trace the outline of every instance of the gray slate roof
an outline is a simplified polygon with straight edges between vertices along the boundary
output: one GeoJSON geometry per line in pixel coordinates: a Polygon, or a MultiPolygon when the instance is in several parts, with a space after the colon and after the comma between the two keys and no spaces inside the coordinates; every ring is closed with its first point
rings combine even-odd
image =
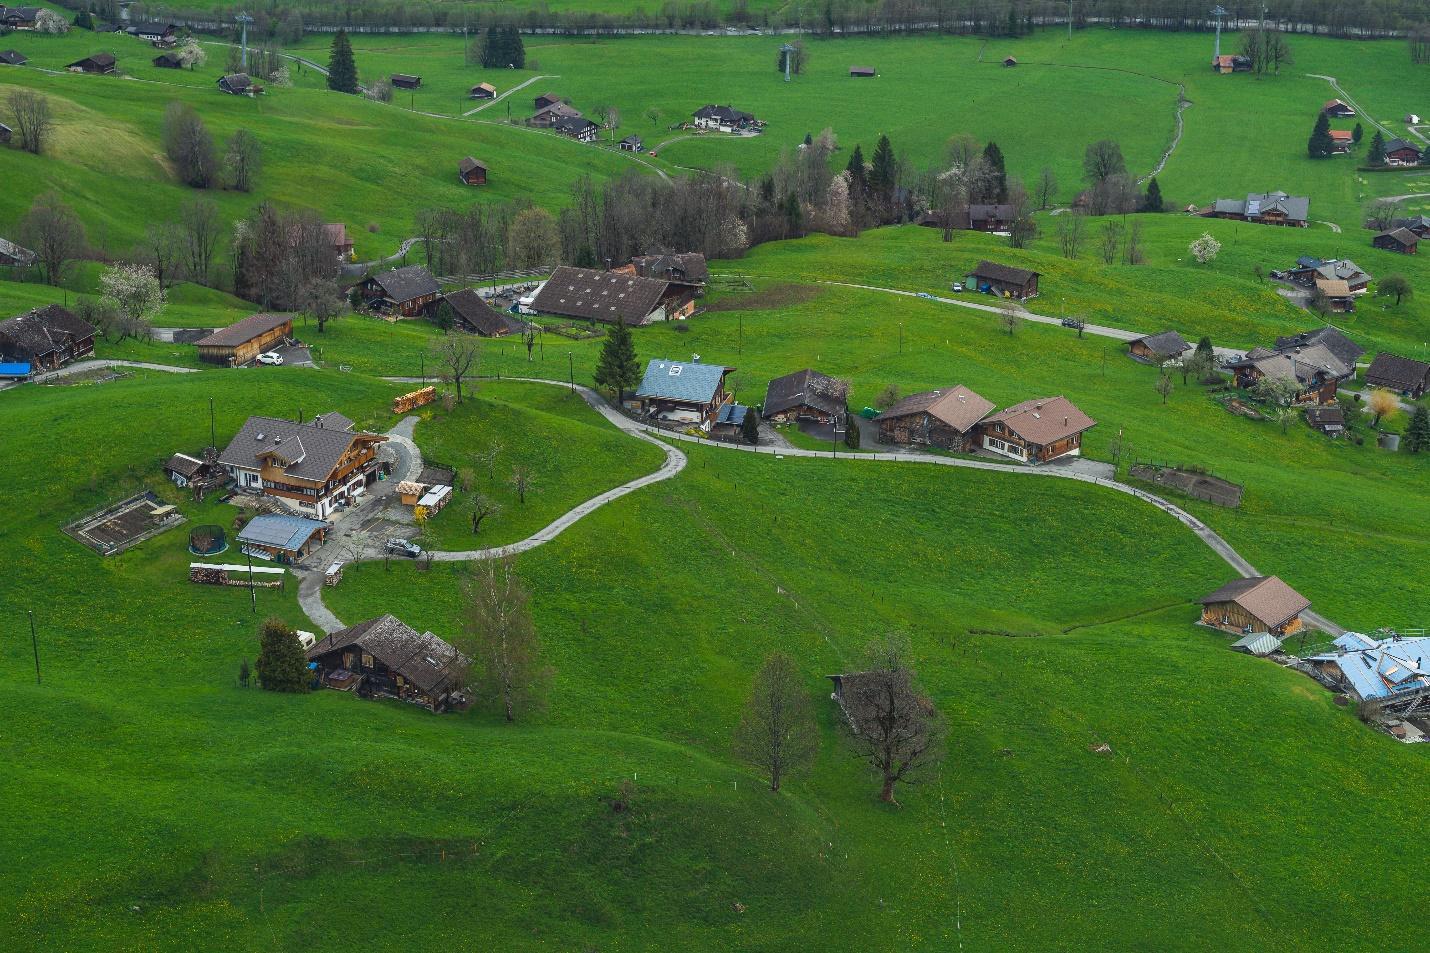
{"type": "Polygon", "coordinates": [[[476,291],[468,288],[445,295],[444,299],[451,308],[458,322],[474,333],[485,336],[499,336],[522,331],[525,325],[512,315],[494,309],[485,302],[476,291]]]}
{"type": "Polygon", "coordinates": [[[27,266],[35,261],[36,253],[4,238],[0,238],[0,255],[13,259],[21,265],[27,266]]]}
{"type": "Polygon", "coordinates": [[[0,51],[0,62],[9,65],[22,65],[27,62],[27,57],[15,50],[8,50],[0,51]]]}
{"type": "Polygon", "coordinates": [[[20,354],[30,357],[40,356],[62,348],[74,341],[95,337],[96,328],[59,305],[49,305],[0,322],[0,352],[20,354]]]}
{"type": "Polygon", "coordinates": [[[1174,357],[1179,356],[1192,346],[1177,331],[1169,330],[1157,334],[1145,336],[1137,340],[1145,345],[1155,353],[1165,357],[1174,357]]]}
{"type": "Polygon", "coordinates": [[[260,454],[274,453],[287,464],[283,469],[286,475],[306,480],[321,481],[327,478],[357,436],[373,436],[352,432],[351,421],[339,414],[321,416],[308,424],[299,424],[290,420],[258,416],[250,417],[220,455],[220,464],[253,470],[261,467],[260,454]]]}
{"type": "Polygon", "coordinates": [[[1307,221],[1309,213],[1309,197],[1290,196],[1284,192],[1277,191],[1265,193],[1250,193],[1243,199],[1217,199],[1213,209],[1219,213],[1241,215],[1250,218],[1260,216],[1271,210],[1281,210],[1289,221],[1307,221]]]}
{"type": "Polygon", "coordinates": [[[695,111],[694,117],[698,119],[713,119],[723,124],[738,124],[742,122],[751,122],[756,119],[752,114],[739,110],[727,105],[708,104],[695,111]]]}
{"type": "Polygon", "coordinates": [[[1365,353],[1364,349],[1354,343],[1339,329],[1329,324],[1324,327],[1300,333],[1294,336],[1280,337],[1276,338],[1276,350],[1281,350],[1318,344],[1324,344],[1335,357],[1352,370],[1357,360],[1365,353]]]}
{"type": "Polygon", "coordinates": [[[1397,390],[1409,391],[1430,384],[1430,364],[1382,351],[1376,355],[1366,372],[1365,378],[1368,385],[1375,386],[1387,386],[1397,390]]]}
{"type": "Polygon", "coordinates": [[[291,322],[291,315],[264,313],[257,313],[215,332],[195,342],[195,346],[235,347],[291,322]]]}
{"type": "Polygon", "coordinates": [[[699,403],[709,403],[714,399],[729,368],[718,364],[689,363],[675,362],[662,359],[652,359],[649,363],[637,392],[638,397],[655,397],[699,403]]]}
{"type": "Polygon", "coordinates": [[[307,650],[309,661],[353,646],[369,654],[428,694],[456,687],[455,680],[471,661],[444,640],[430,632],[420,633],[389,614],[329,634],[307,650]]]}
{"type": "Polygon", "coordinates": [[[532,307],[538,312],[560,316],[634,325],[647,323],[650,316],[659,306],[669,283],[664,281],[611,272],[563,266],[557,268],[535,297],[532,307]]]}
{"type": "Polygon", "coordinates": [[[1404,227],[1397,227],[1374,236],[1377,239],[1390,238],[1400,245],[1409,247],[1418,245],[1419,237],[1409,229],[1404,227]]]}
{"type": "Polygon", "coordinates": [[[383,291],[386,297],[399,304],[428,295],[440,293],[440,287],[435,278],[422,265],[408,265],[377,274],[372,278],[383,291]]]}
{"type": "Polygon", "coordinates": [[[236,537],[240,543],[255,544],[295,552],[300,550],[314,534],[328,526],[327,522],[294,515],[270,514],[260,514],[248,522],[236,537]]]}
{"type": "Polygon", "coordinates": [[[807,406],[824,413],[837,415],[845,412],[849,387],[848,383],[811,369],[806,369],[774,379],[769,384],[762,412],[767,416],[802,406],[807,406]]]}
{"type": "Polygon", "coordinates": [[[637,256],[631,260],[637,274],[644,277],[694,284],[704,284],[709,278],[708,265],[705,256],[699,253],[681,253],[677,254],[637,256]]]}

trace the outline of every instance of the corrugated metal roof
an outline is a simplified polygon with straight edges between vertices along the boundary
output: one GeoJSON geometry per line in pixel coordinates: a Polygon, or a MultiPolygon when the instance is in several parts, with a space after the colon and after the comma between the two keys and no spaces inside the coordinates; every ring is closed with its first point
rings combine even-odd
{"type": "Polygon", "coordinates": [[[237,538],[239,542],[280,548],[289,551],[298,551],[313,534],[328,526],[326,522],[293,515],[263,514],[253,518],[240,532],[237,538]]]}
{"type": "Polygon", "coordinates": [[[1243,637],[1232,644],[1232,648],[1257,656],[1266,656],[1279,649],[1281,645],[1280,641],[1268,633],[1255,633],[1243,637]]]}

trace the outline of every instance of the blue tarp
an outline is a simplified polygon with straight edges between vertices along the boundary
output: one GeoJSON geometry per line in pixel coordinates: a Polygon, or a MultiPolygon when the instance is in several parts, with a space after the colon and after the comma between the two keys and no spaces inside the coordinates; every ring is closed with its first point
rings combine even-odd
{"type": "Polygon", "coordinates": [[[28,363],[0,363],[0,377],[12,378],[29,376],[32,366],[28,363]]]}

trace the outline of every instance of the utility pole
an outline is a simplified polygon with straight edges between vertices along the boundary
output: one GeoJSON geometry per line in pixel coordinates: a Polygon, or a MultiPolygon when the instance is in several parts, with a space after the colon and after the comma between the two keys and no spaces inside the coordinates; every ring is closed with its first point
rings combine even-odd
{"type": "Polygon", "coordinates": [[[1072,0],[1068,0],[1068,39],[1072,40],[1073,14],[1072,0]]]}
{"type": "Polygon", "coordinates": [[[573,352],[568,351],[568,377],[571,393],[574,394],[574,361],[573,352]]]}
{"type": "Polygon", "coordinates": [[[1211,10],[1211,14],[1215,21],[1215,28],[1214,63],[1220,58],[1220,38],[1222,27],[1222,20],[1227,15],[1227,11],[1219,4],[1211,10]]]}
{"type": "Polygon", "coordinates": [[[209,399],[210,421],[211,439],[209,446],[216,449],[216,433],[214,411],[214,400],[211,396],[209,399]]]}
{"type": "Polygon", "coordinates": [[[252,559],[251,553],[247,553],[249,584],[251,598],[252,612],[256,615],[257,608],[256,605],[256,590],[254,586],[252,559]]]}
{"type": "Polygon", "coordinates": [[[254,22],[253,18],[245,12],[241,12],[234,18],[241,26],[241,64],[244,70],[247,70],[248,64],[247,33],[248,24],[254,22]]]}
{"type": "Polygon", "coordinates": [[[32,610],[27,610],[28,614],[32,638],[32,648],[34,655],[36,682],[37,685],[41,684],[41,675],[34,615],[32,610]]]}
{"type": "Polygon", "coordinates": [[[737,345],[737,353],[742,355],[743,337],[743,315],[741,312],[738,316],[737,345]]]}

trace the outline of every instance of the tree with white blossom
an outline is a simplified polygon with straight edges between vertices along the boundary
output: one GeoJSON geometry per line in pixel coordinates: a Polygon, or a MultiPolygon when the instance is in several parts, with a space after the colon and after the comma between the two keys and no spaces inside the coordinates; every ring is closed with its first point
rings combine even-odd
{"type": "Polygon", "coordinates": [[[116,328],[120,339],[143,336],[147,331],[149,321],[161,311],[166,301],[165,292],[153,268],[147,265],[135,264],[119,264],[105,271],[100,278],[103,302],[115,308],[120,318],[116,328]]]}
{"type": "Polygon", "coordinates": [[[1205,264],[1215,259],[1221,249],[1221,243],[1208,233],[1204,233],[1189,245],[1189,251],[1199,264],[1205,264]]]}

